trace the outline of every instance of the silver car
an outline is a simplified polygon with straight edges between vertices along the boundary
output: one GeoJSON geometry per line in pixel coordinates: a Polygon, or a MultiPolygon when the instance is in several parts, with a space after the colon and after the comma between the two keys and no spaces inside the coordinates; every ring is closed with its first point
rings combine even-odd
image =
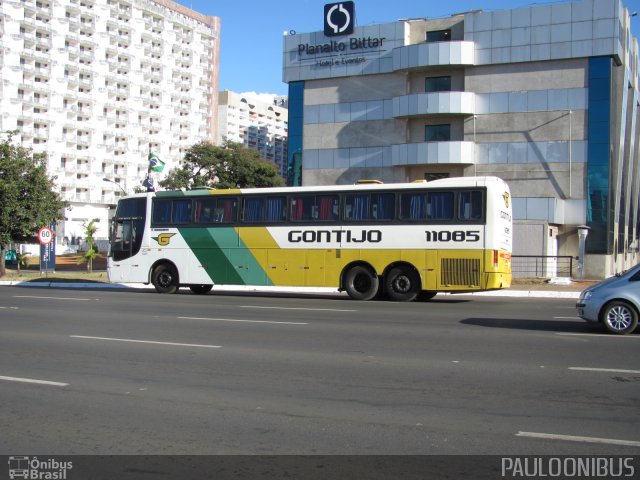
{"type": "Polygon", "coordinates": [[[629,334],[637,328],[640,309],[640,264],[628,270],[606,279],[586,289],[582,292],[576,305],[578,316],[589,322],[602,324],[605,329],[614,334],[629,334]]]}

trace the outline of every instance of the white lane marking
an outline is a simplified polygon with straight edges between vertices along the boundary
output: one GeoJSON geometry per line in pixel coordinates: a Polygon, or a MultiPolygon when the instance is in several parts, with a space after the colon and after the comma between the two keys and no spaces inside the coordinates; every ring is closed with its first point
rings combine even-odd
{"type": "Polygon", "coordinates": [[[89,301],[92,299],[84,298],[60,297],[37,296],[36,296],[13,296],[13,298],[21,298],[40,299],[61,300],[83,301],[89,301]]]}
{"type": "Polygon", "coordinates": [[[52,386],[65,387],[69,385],[68,383],[55,382],[43,380],[23,378],[3,376],[0,376],[0,380],[7,381],[25,383],[45,385],[52,386]]]}
{"type": "Polygon", "coordinates": [[[193,320],[215,321],[224,322],[254,323],[274,324],[297,325],[308,325],[308,323],[300,322],[269,321],[252,320],[234,319],[213,318],[195,317],[177,317],[178,319],[193,320]]]}
{"type": "Polygon", "coordinates": [[[12,307],[0,306],[0,309],[8,309],[17,310],[20,308],[16,307],[12,307]]]}
{"type": "Polygon", "coordinates": [[[621,373],[640,374],[640,370],[636,370],[614,369],[601,368],[579,367],[569,367],[569,370],[580,371],[606,372],[613,373],[621,373]]]}
{"type": "Polygon", "coordinates": [[[291,310],[314,311],[321,311],[342,312],[356,312],[359,310],[347,309],[335,309],[313,308],[286,307],[261,306],[240,306],[240,308],[268,309],[285,310],[291,310]]]}
{"type": "Polygon", "coordinates": [[[165,342],[145,340],[123,339],[117,338],[101,337],[87,336],[71,335],[70,338],[87,339],[110,341],[127,342],[132,343],[153,344],[158,345],[181,346],[189,347],[210,348],[222,348],[221,346],[209,345],[196,344],[192,344],[169,342],[165,342]]]}
{"type": "Polygon", "coordinates": [[[613,439],[580,436],[576,436],[553,434],[530,432],[524,432],[520,431],[515,436],[546,439],[557,440],[592,443],[607,444],[638,447],[640,446],[640,441],[636,441],[613,439]]]}
{"type": "Polygon", "coordinates": [[[583,336],[594,337],[619,338],[634,338],[639,339],[640,337],[639,335],[620,335],[606,334],[584,333],[575,333],[555,332],[556,335],[563,336],[583,336]]]}

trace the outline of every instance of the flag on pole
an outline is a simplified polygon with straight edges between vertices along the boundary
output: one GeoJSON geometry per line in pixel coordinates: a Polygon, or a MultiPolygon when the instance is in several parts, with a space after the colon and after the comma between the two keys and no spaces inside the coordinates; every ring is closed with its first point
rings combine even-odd
{"type": "Polygon", "coordinates": [[[149,163],[149,170],[156,172],[162,172],[164,168],[165,164],[155,153],[149,153],[148,157],[149,163]]]}

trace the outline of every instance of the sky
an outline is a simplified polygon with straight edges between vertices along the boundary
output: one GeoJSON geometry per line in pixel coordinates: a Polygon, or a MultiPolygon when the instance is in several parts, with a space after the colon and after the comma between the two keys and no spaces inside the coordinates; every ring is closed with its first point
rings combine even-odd
{"type": "MultiPolygon", "coordinates": [[[[177,0],[177,2],[202,14],[221,17],[220,90],[229,90],[239,93],[251,92],[284,95],[288,94],[288,87],[282,80],[283,33],[293,30],[301,34],[323,30],[323,11],[325,3],[336,3],[337,0],[177,0]]],[[[356,26],[393,22],[403,18],[446,18],[453,14],[479,9],[490,11],[556,3],[560,2],[534,2],[522,0],[354,0],[356,13],[356,26]]],[[[623,5],[631,12],[637,11],[638,15],[632,18],[632,33],[637,38],[640,33],[640,0],[623,0],[623,5]]]]}

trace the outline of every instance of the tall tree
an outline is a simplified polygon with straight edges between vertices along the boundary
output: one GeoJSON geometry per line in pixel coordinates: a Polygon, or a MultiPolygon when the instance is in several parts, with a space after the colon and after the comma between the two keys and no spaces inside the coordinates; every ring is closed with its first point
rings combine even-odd
{"type": "Polygon", "coordinates": [[[159,182],[160,186],[167,189],[191,189],[195,187],[230,188],[263,187],[272,187],[284,185],[284,181],[279,175],[275,165],[263,160],[257,151],[245,148],[242,144],[225,140],[222,146],[218,146],[205,142],[198,143],[187,150],[182,166],[171,170],[166,178],[159,182]]]}
{"type": "Polygon", "coordinates": [[[9,243],[18,242],[33,241],[40,227],[51,224],[63,218],[67,203],[61,200],[58,194],[54,190],[53,178],[48,177],[46,169],[46,159],[44,155],[34,153],[30,150],[13,144],[12,139],[13,132],[9,132],[0,143],[0,277],[6,274],[5,261],[6,251],[9,243]]]}

